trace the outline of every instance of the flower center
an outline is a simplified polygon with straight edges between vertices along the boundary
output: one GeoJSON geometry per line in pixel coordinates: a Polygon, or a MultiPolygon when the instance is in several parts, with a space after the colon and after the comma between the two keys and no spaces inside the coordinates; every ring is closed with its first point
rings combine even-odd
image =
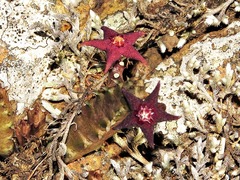
{"type": "Polygon", "coordinates": [[[136,116],[138,117],[140,122],[144,122],[151,123],[153,120],[153,115],[154,113],[151,107],[150,109],[149,107],[145,105],[146,106],[140,106],[140,110],[138,112],[136,116]]]}
{"type": "Polygon", "coordinates": [[[119,36],[116,36],[112,38],[112,42],[115,46],[120,47],[122,47],[124,45],[124,41],[125,41],[123,37],[119,36]]]}

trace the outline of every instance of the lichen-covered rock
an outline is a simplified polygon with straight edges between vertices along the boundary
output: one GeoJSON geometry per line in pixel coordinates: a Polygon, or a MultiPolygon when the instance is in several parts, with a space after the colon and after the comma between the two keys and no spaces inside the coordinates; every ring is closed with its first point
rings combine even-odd
{"type": "Polygon", "coordinates": [[[78,35],[79,31],[79,18],[76,16],[73,23],[68,15],[57,15],[52,9],[53,3],[47,0],[42,1],[39,3],[31,0],[21,1],[8,1],[4,0],[0,2],[1,12],[0,32],[1,42],[4,46],[0,51],[7,52],[12,56],[2,56],[0,67],[0,79],[2,87],[8,87],[8,91],[9,99],[17,101],[17,113],[22,114],[25,108],[29,108],[39,96],[44,88],[47,84],[47,78],[52,69],[51,66],[54,62],[54,57],[61,49],[66,44],[71,44],[73,51],[75,46],[80,40],[78,35]],[[63,29],[63,26],[70,21],[68,29],[63,29]]]}

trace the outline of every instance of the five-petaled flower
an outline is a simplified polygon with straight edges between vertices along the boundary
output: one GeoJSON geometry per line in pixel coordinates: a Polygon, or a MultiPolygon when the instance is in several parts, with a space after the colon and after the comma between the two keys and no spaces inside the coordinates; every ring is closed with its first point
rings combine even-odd
{"type": "Polygon", "coordinates": [[[157,85],[151,94],[144,100],[138,98],[124,89],[122,91],[129,105],[131,113],[120,123],[116,126],[115,125],[114,129],[119,129],[135,127],[140,127],[145,136],[148,141],[150,147],[153,148],[154,146],[154,127],[158,122],[176,120],[180,118],[180,116],[175,116],[170,114],[166,112],[166,108],[165,104],[161,103],[158,103],[158,95],[160,88],[160,83],[159,81],[157,85]]]}
{"type": "Polygon", "coordinates": [[[104,39],[100,40],[92,40],[84,42],[80,45],[83,45],[92,46],[100,49],[106,51],[107,55],[106,66],[104,72],[105,73],[109,70],[112,65],[123,56],[137,60],[141,61],[146,66],[147,62],[141,55],[133,46],[133,45],[138,38],[144,35],[144,32],[134,32],[130,33],[120,34],[113,30],[105,26],[101,28],[104,32],[104,39]]]}

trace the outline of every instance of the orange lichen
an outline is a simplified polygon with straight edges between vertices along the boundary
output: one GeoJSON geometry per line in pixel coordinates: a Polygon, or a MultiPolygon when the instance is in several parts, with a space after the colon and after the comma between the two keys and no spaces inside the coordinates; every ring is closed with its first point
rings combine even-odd
{"type": "Polygon", "coordinates": [[[9,52],[5,44],[6,43],[1,42],[1,39],[0,42],[0,65],[7,56],[8,58],[8,54],[9,52]]]}
{"type": "Polygon", "coordinates": [[[61,23],[61,25],[60,29],[62,32],[69,31],[72,29],[72,25],[67,21],[63,20],[61,23]]]}
{"type": "Polygon", "coordinates": [[[127,8],[127,2],[124,0],[103,0],[102,3],[97,6],[93,9],[100,17],[102,19],[106,18],[109,15],[111,15],[119,11],[121,11],[127,8]]]}
{"type": "Polygon", "coordinates": [[[89,18],[89,12],[91,8],[88,3],[80,3],[80,4],[76,9],[80,16],[80,21],[79,19],[80,26],[80,30],[83,30],[85,26],[87,21],[89,18]]]}
{"type": "Polygon", "coordinates": [[[67,14],[68,12],[67,8],[66,8],[61,0],[56,0],[55,7],[54,5],[53,9],[56,13],[63,14],[67,14]]]}

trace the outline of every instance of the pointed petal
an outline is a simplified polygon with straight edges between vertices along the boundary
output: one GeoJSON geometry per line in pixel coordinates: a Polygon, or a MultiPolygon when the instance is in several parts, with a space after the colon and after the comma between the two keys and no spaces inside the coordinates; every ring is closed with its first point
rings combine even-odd
{"type": "Polygon", "coordinates": [[[108,50],[107,53],[106,66],[104,72],[105,73],[109,72],[108,71],[115,62],[120,59],[121,55],[121,54],[118,53],[113,51],[108,50]]]}
{"type": "Polygon", "coordinates": [[[133,45],[139,37],[143,36],[145,33],[140,31],[138,32],[136,32],[123,34],[123,37],[129,44],[133,45]]]}
{"type": "Polygon", "coordinates": [[[96,47],[96,48],[106,51],[109,46],[109,43],[111,43],[107,40],[89,40],[91,41],[86,41],[81,44],[83,47],[83,45],[96,47]]]}
{"type": "Polygon", "coordinates": [[[163,103],[158,103],[157,106],[157,108],[162,110],[165,111],[166,109],[166,105],[163,103]]]}
{"type": "Polygon", "coordinates": [[[133,59],[138,60],[144,64],[145,66],[147,63],[147,62],[142,56],[134,47],[130,45],[127,45],[123,48],[125,49],[122,53],[122,55],[128,58],[129,58],[133,59]]]}
{"type": "Polygon", "coordinates": [[[156,122],[169,121],[176,120],[182,117],[180,116],[178,116],[172,115],[164,111],[159,110],[157,114],[156,115],[156,122]]]}
{"type": "Polygon", "coordinates": [[[146,138],[150,147],[153,148],[154,148],[154,126],[150,125],[149,126],[145,127],[147,126],[143,127],[140,127],[146,138]]]}
{"type": "Polygon", "coordinates": [[[112,37],[119,35],[117,34],[120,34],[115,31],[105,26],[102,26],[101,28],[104,32],[104,39],[108,39],[111,38],[109,39],[114,38],[112,37]]]}
{"type": "Polygon", "coordinates": [[[137,110],[142,102],[143,101],[132,94],[127,91],[128,90],[122,89],[122,92],[127,100],[127,101],[129,105],[131,110],[137,110]]]}
{"type": "Polygon", "coordinates": [[[159,81],[156,86],[152,92],[145,100],[145,102],[149,103],[150,104],[156,104],[158,101],[158,96],[160,88],[160,81],[159,81]]]}
{"type": "Polygon", "coordinates": [[[135,118],[136,120],[136,116],[132,113],[130,113],[124,120],[117,125],[118,126],[113,127],[114,130],[128,128],[137,127],[136,121],[132,120],[135,118]]]}

